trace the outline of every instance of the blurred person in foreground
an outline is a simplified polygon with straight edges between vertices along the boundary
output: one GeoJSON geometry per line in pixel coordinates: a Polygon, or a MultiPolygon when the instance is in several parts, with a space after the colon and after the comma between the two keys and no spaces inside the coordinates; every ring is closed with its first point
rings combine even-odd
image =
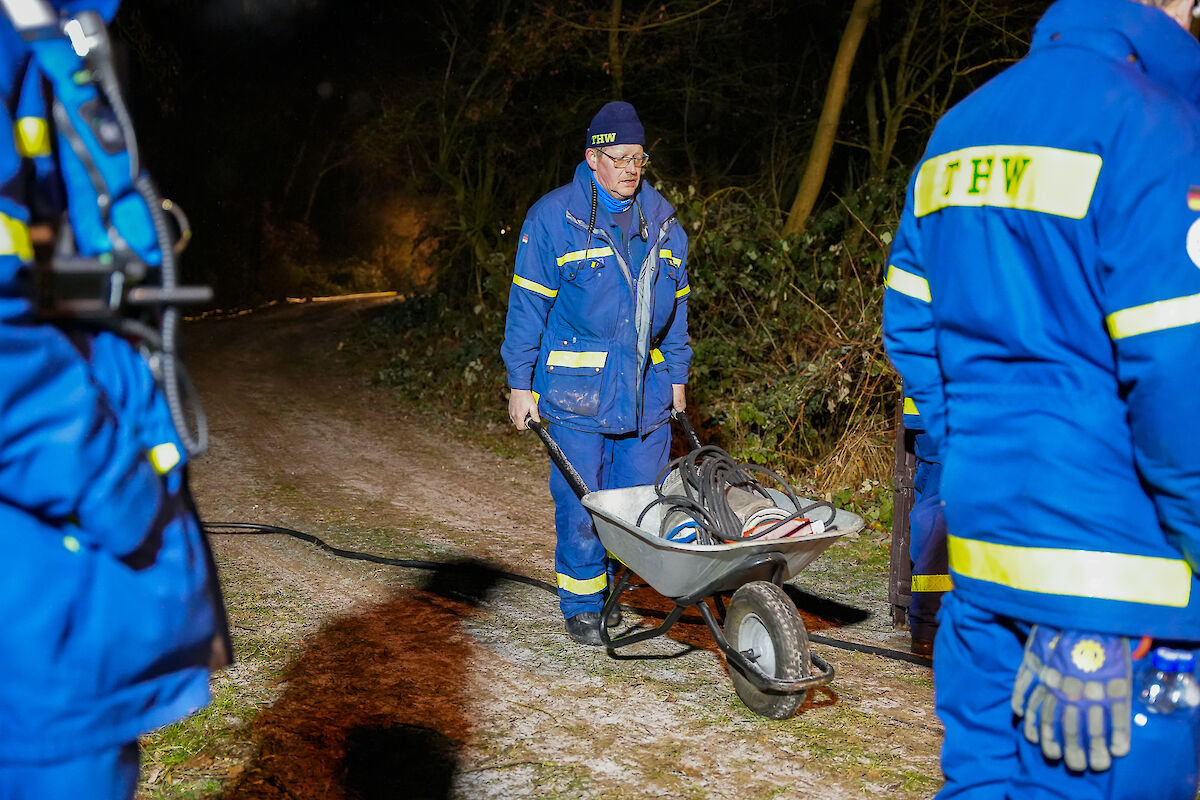
{"type": "MultiPolygon", "coordinates": [[[[644,129],[632,104],[612,101],[601,108],[588,127],[585,151],[572,182],[545,195],[531,208],[522,227],[502,349],[510,386],[509,418],[518,429],[525,430],[527,418],[542,422],[591,490],[651,484],[667,462],[671,443],[669,416],[672,408],[683,411],[691,354],[687,326],[687,237],[670,204],[642,179],[647,162],[644,129]]],[[[582,644],[600,645],[600,615],[610,580],[610,564],[590,517],[557,467],[551,466],[550,488],[556,507],[555,564],[561,609],[569,637],[582,644]]],[[[619,625],[619,611],[606,623],[619,625]]]]}
{"type": "Polygon", "coordinates": [[[1194,433],[1200,412],[1200,46],[1189,32],[1192,0],[1059,0],[1036,25],[1030,53],[952,109],[938,124],[912,180],[887,272],[883,331],[888,352],[920,410],[942,460],[941,486],[953,589],[942,605],[934,655],[937,712],[945,726],[942,798],[1137,798],[1145,800],[1196,798],[1199,734],[1194,713],[1182,727],[1170,717],[1131,713],[1131,676],[1150,646],[1196,651],[1200,631],[1200,438],[1194,433]]]}
{"type": "Polygon", "coordinates": [[[6,101],[0,126],[0,459],[0,530],[4,545],[0,609],[0,797],[11,800],[132,798],[139,773],[138,735],[186,716],[208,703],[210,670],[229,659],[227,632],[213,564],[188,490],[185,449],[155,376],[165,352],[136,337],[116,333],[117,318],[83,322],[56,306],[43,313],[36,275],[47,267],[31,241],[31,226],[56,228],[60,243],[71,242],[72,258],[101,268],[119,297],[118,264],[140,263],[153,273],[163,261],[147,200],[133,189],[131,131],[125,131],[90,56],[108,43],[98,11],[111,20],[116,2],[47,3],[6,0],[0,19],[0,89],[6,101]]]}

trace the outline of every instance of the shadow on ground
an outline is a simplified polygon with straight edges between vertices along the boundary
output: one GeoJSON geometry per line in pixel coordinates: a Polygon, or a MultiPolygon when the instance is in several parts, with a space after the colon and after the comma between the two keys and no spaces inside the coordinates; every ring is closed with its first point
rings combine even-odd
{"type": "Polygon", "coordinates": [[[421,588],[399,592],[393,599],[353,616],[341,618],[322,629],[301,656],[287,669],[284,695],[252,723],[256,754],[221,796],[222,800],[257,800],[261,798],[319,798],[357,800],[439,800],[449,797],[459,760],[459,749],[472,733],[471,720],[464,715],[464,689],[471,645],[462,625],[485,599],[500,576],[482,564],[467,560],[432,574],[421,588]]]}

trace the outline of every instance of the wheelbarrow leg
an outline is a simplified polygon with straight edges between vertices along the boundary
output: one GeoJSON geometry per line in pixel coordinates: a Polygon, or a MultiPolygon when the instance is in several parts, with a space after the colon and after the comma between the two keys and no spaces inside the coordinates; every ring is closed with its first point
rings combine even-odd
{"type": "Polygon", "coordinates": [[[619,614],[619,605],[621,596],[629,584],[632,573],[627,567],[623,567],[615,583],[610,586],[609,593],[601,610],[600,627],[601,640],[607,645],[610,640],[608,636],[609,620],[614,613],[619,614]]]}
{"type": "Polygon", "coordinates": [[[718,594],[714,594],[712,597],[714,604],[717,610],[718,619],[723,625],[726,615],[726,608],[722,597],[718,594]]]}

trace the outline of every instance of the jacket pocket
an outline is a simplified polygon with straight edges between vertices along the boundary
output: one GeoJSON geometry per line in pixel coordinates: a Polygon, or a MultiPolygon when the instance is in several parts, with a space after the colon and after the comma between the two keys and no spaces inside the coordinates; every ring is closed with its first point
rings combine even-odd
{"type": "Polygon", "coordinates": [[[560,268],[561,278],[564,282],[583,287],[589,286],[600,276],[602,271],[611,263],[615,263],[612,248],[592,248],[591,252],[595,256],[591,258],[575,260],[564,264],[560,268]]]}
{"type": "Polygon", "coordinates": [[[551,349],[547,355],[545,367],[546,385],[544,400],[554,407],[573,414],[585,416],[595,416],[599,409],[603,376],[609,353],[605,350],[581,350],[551,349]]]}

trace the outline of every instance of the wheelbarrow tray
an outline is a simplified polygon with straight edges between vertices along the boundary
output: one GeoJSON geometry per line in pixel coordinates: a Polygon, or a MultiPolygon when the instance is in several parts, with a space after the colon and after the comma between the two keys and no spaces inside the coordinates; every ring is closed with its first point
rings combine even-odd
{"type": "MultiPolygon", "coordinates": [[[[785,561],[781,580],[787,580],[797,574],[841,536],[862,529],[865,522],[858,515],[839,509],[822,534],[798,534],[787,538],[708,545],[668,541],[657,534],[665,508],[661,503],[650,509],[639,527],[637,520],[643,510],[656,496],[654,485],[590,492],[580,499],[591,515],[600,539],[610,553],[658,592],[669,598],[690,597],[703,590],[731,591],[752,580],[767,579],[773,565],[762,558],[764,554],[779,553],[785,561]]],[[[778,506],[789,510],[796,508],[789,497],[775,490],[768,489],[778,506]]],[[[816,519],[828,519],[828,506],[814,509],[816,519]]],[[[816,501],[801,499],[805,505],[816,501]]]]}

